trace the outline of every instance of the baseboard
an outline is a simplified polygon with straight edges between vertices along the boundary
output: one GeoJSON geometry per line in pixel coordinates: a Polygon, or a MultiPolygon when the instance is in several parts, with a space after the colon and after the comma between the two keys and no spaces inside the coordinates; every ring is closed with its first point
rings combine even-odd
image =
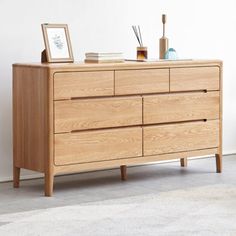
{"type": "Polygon", "coordinates": [[[233,151],[224,151],[223,156],[234,155],[236,154],[236,150],[231,150],[233,151]]]}
{"type": "MultiPolygon", "coordinates": [[[[43,174],[35,173],[36,174],[23,175],[21,176],[21,180],[27,180],[32,179],[43,178],[44,176],[43,174]]],[[[180,160],[178,159],[173,159],[175,160],[171,159],[173,160],[162,161],[153,163],[141,164],[143,165],[158,164],[163,163],[174,162],[180,160]]],[[[12,182],[13,180],[11,176],[5,178],[1,178],[0,180],[0,183],[5,182],[12,182]]],[[[223,156],[235,155],[236,153],[236,149],[235,151],[229,152],[224,152],[223,156]]],[[[213,157],[211,156],[207,156],[202,157],[194,157],[190,158],[191,160],[195,159],[199,159],[213,157]]],[[[59,176],[68,175],[70,174],[60,174],[62,175],[57,175],[59,176]]],[[[131,166],[134,167],[138,165],[133,165],[135,166],[131,166]]],[[[111,168],[114,169],[116,168],[111,168]]],[[[100,169],[99,171],[101,171],[100,169]]]]}
{"type": "MultiPolygon", "coordinates": [[[[44,176],[45,175],[35,172],[35,174],[31,174],[27,175],[28,174],[22,175],[21,174],[20,180],[27,180],[32,179],[43,178],[44,176]]],[[[4,179],[4,177],[0,179],[0,183],[5,182],[11,182],[13,181],[12,176],[8,177],[5,177],[4,179]]]]}

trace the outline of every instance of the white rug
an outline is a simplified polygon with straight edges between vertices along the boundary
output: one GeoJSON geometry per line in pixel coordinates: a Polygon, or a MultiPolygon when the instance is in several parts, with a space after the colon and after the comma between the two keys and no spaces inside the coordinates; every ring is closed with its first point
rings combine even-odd
{"type": "Polygon", "coordinates": [[[181,236],[198,235],[209,236],[214,235],[225,236],[236,236],[236,185],[213,185],[183,190],[176,190],[157,194],[145,195],[95,202],[79,205],[60,207],[10,214],[0,215],[0,236],[6,236],[11,235],[15,236],[22,235],[58,236],[62,235],[95,236],[147,236],[152,235],[159,236],[166,235],[181,236]]]}

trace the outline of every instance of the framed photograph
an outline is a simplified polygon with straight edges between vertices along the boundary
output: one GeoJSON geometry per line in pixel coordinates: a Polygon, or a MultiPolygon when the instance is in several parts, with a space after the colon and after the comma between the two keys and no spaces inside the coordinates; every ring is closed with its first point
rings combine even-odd
{"type": "Polygon", "coordinates": [[[71,44],[69,35],[68,26],[65,24],[42,24],[42,28],[45,46],[47,63],[48,62],[72,62],[74,61],[73,57],[71,44]]]}

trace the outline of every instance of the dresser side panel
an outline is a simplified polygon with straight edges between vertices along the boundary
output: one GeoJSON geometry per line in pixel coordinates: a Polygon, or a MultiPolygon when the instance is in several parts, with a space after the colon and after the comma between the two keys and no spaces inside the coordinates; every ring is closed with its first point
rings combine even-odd
{"type": "Polygon", "coordinates": [[[219,108],[220,106],[219,117],[219,151],[218,151],[220,155],[222,155],[223,143],[223,64],[222,62],[220,66],[219,67],[219,71],[220,69],[219,74],[220,79],[219,81],[220,93],[219,108]]]}
{"type": "Polygon", "coordinates": [[[17,167],[28,169],[36,171],[45,172],[45,160],[48,160],[49,150],[49,87],[48,68],[19,67],[15,66],[13,68],[13,147],[14,165],[17,167]]]}

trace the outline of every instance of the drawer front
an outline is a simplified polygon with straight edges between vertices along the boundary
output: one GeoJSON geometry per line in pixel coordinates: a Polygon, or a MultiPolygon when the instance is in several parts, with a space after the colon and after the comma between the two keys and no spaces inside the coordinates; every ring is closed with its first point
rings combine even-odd
{"type": "Polygon", "coordinates": [[[115,95],[130,94],[140,94],[147,93],[164,92],[168,92],[169,90],[169,69],[148,69],[144,70],[133,70],[115,71],[115,95]]]}
{"type": "Polygon", "coordinates": [[[185,121],[205,119],[219,119],[219,92],[217,91],[204,93],[202,92],[197,92],[169,94],[165,94],[149,96],[144,96],[143,104],[144,110],[144,124],[161,123],[181,121],[185,121]]]}
{"type": "Polygon", "coordinates": [[[90,99],[83,99],[63,101],[55,101],[55,133],[75,131],[76,130],[113,127],[123,126],[136,125],[142,124],[142,97],[123,97],[121,98],[112,98],[90,99]]]}
{"type": "Polygon", "coordinates": [[[54,160],[56,165],[65,165],[70,164],[91,162],[125,158],[132,157],[137,157],[142,155],[142,128],[139,127],[135,128],[131,128],[117,129],[98,131],[82,132],[62,134],[55,134],[55,143],[54,160]]]}
{"type": "Polygon", "coordinates": [[[73,72],[55,73],[54,78],[54,100],[63,99],[69,99],[75,97],[80,97],[101,96],[114,95],[114,71],[103,71],[99,72],[73,72]]]}
{"type": "MultiPolygon", "coordinates": [[[[152,126],[148,127],[144,127],[144,155],[151,155],[168,153],[172,153],[184,151],[189,151],[199,149],[211,148],[218,147],[219,143],[219,121],[214,121],[185,123],[166,125],[152,126]]],[[[175,157],[178,158],[178,155],[175,157]]]]}
{"type": "Polygon", "coordinates": [[[217,67],[197,67],[195,68],[176,68],[170,69],[170,91],[178,91],[197,90],[219,90],[219,68],[217,67]]]}

